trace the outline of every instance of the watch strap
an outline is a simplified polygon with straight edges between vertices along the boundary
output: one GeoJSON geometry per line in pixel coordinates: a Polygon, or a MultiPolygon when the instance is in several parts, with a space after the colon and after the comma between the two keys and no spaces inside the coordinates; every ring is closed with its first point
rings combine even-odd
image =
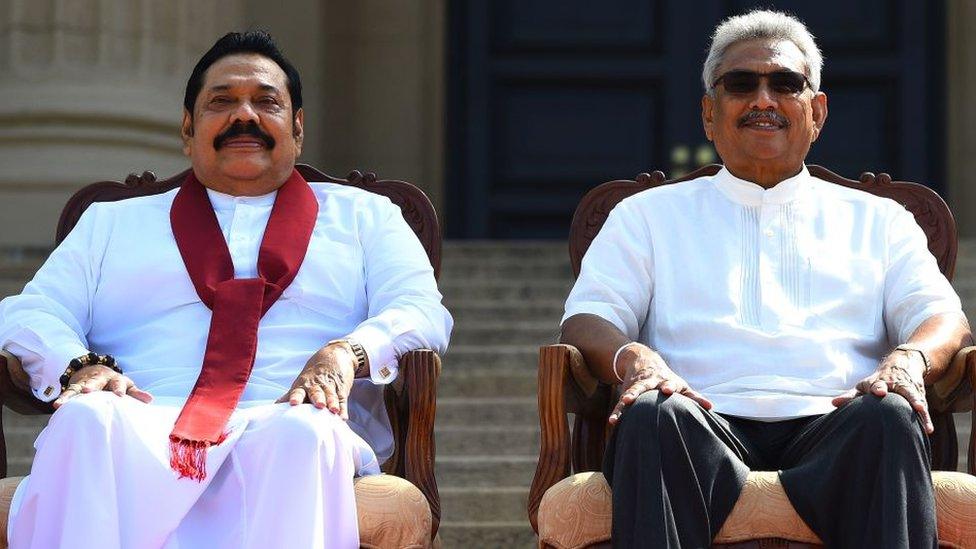
{"type": "Polygon", "coordinates": [[[369,376],[366,351],[359,343],[349,338],[341,338],[335,340],[329,341],[328,345],[337,344],[335,343],[348,345],[356,360],[355,375],[356,378],[365,377],[369,376]]]}

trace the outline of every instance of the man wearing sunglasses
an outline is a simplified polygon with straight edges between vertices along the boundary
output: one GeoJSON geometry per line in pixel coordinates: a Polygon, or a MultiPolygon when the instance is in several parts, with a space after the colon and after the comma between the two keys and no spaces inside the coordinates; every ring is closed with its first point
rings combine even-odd
{"type": "Polygon", "coordinates": [[[756,11],[726,20],[716,29],[703,71],[702,119],[706,135],[713,142],[725,166],[717,175],[644,191],[618,204],[584,257],[580,276],[567,301],[561,341],[577,346],[603,382],[621,385],[622,394],[609,419],[616,426],[603,466],[613,492],[613,540],[616,547],[708,547],[730,512],[751,469],[779,471],[782,484],[795,509],[827,547],[936,547],[936,525],[927,436],[934,429],[926,405],[924,383],[936,379],[970,334],[957,297],[927,249],[927,240],[909,212],[893,201],[818,180],[809,174],[803,161],[827,119],[827,97],[819,88],[822,57],[811,35],[798,19],[776,12],[756,11]]]}

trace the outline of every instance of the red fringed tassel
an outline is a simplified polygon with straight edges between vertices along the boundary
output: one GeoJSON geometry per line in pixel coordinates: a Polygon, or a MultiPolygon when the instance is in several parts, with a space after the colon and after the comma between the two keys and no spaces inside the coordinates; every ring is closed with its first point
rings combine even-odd
{"type": "Polygon", "coordinates": [[[170,442],[170,467],[179,474],[179,478],[189,478],[200,482],[206,478],[206,462],[207,450],[211,444],[205,441],[196,441],[171,437],[170,442]]]}

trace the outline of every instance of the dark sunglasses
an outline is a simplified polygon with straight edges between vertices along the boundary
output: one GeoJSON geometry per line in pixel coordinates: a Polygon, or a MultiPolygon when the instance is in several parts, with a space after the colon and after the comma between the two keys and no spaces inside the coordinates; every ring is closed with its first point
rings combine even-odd
{"type": "Polygon", "coordinates": [[[769,88],[778,94],[797,94],[801,92],[809,85],[812,90],[812,86],[806,76],[800,73],[786,70],[767,73],[761,73],[743,70],[733,70],[724,74],[714,81],[712,88],[716,88],[720,82],[727,92],[733,94],[746,94],[754,92],[759,86],[762,78],[767,78],[769,88]]]}

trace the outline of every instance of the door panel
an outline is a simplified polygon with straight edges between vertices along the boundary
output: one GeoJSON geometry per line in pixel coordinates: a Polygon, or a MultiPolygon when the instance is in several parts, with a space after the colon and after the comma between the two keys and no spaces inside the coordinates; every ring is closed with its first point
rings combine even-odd
{"type": "MultiPolygon", "coordinates": [[[[749,1],[608,0],[597,3],[585,0],[457,0],[450,3],[447,236],[474,238],[565,238],[574,207],[585,191],[602,182],[660,168],[673,176],[716,159],[704,136],[700,122],[701,67],[710,34],[721,19],[759,5],[749,1]]],[[[943,171],[944,79],[942,73],[944,8],[942,1],[830,0],[813,3],[798,0],[761,3],[798,14],[817,37],[826,59],[822,88],[828,93],[829,115],[825,131],[807,158],[852,178],[864,170],[887,171],[897,178],[924,182],[940,191],[943,171]]]]}

